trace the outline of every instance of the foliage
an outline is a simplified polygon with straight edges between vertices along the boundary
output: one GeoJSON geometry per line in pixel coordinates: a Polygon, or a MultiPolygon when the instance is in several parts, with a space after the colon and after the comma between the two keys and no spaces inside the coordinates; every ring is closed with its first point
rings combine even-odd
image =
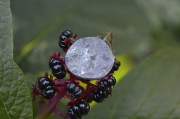
{"type": "Polygon", "coordinates": [[[26,81],[24,77],[24,75],[21,70],[13,60],[13,52],[12,25],[12,21],[10,9],[9,4],[9,0],[0,0],[0,32],[0,58],[1,56],[0,63],[0,117],[4,119],[18,119],[18,118],[22,119],[26,118],[27,119],[32,119],[33,115],[32,110],[32,101],[30,91],[26,81]]]}
{"type": "Polygon", "coordinates": [[[180,97],[179,92],[179,85],[180,81],[179,79],[180,75],[179,70],[180,72],[180,48],[167,48],[159,51],[143,61],[137,66],[135,66],[134,70],[131,72],[122,80],[116,86],[112,94],[112,98],[107,99],[105,104],[98,105],[94,107],[87,117],[87,118],[110,119],[115,119],[119,118],[126,119],[136,118],[141,119],[157,119],[176,118],[180,118],[179,107],[179,101],[180,97]]]}
{"type": "MultiPolygon", "coordinates": [[[[57,43],[61,30],[69,29],[78,34],[78,37],[95,36],[101,33],[109,31],[113,32],[113,46],[115,53],[121,61],[122,66],[119,71],[115,76],[120,79],[127,74],[132,67],[132,71],[124,78],[119,83],[113,90],[113,96],[99,105],[97,105],[91,109],[87,119],[96,118],[150,118],[180,118],[178,113],[179,107],[178,85],[179,83],[179,69],[180,51],[179,47],[180,39],[179,32],[180,34],[180,7],[179,9],[180,2],[176,0],[151,0],[147,1],[139,0],[115,0],[111,1],[89,0],[88,1],[80,0],[71,1],[53,0],[53,2],[48,0],[18,0],[20,1],[11,0],[11,8],[13,16],[13,24],[14,40],[12,30],[12,19],[9,0],[0,0],[0,88],[0,116],[4,119],[14,119],[23,118],[32,119],[33,114],[32,109],[32,102],[30,90],[27,84],[31,84],[35,82],[36,76],[44,71],[49,71],[47,63],[50,53],[54,53],[59,50],[57,43]],[[16,63],[22,68],[20,69],[16,64],[16,63]],[[21,69],[23,70],[24,74],[22,73],[21,69]]],[[[64,99],[58,106],[61,110],[65,110],[64,99]]],[[[49,118],[56,118],[53,114],[49,118]]],[[[37,110],[37,104],[33,107],[37,110]]],[[[38,112],[35,111],[34,116],[38,112]]]]}

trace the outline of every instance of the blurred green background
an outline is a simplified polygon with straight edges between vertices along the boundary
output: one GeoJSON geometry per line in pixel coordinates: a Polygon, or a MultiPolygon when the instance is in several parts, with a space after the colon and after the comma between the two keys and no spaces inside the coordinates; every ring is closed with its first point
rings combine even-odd
{"type": "MultiPolygon", "coordinates": [[[[73,32],[78,34],[78,38],[90,36],[96,36],[100,33],[111,31],[113,34],[113,44],[114,52],[122,64],[121,68],[115,75],[118,80],[125,76],[132,68],[132,71],[114,88],[114,95],[101,104],[96,105],[90,112],[86,119],[97,118],[107,119],[130,118],[151,118],[153,114],[151,109],[150,115],[142,112],[142,116],[138,116],[138,112],[143,106],[140,108],[133,104],[142,105],[147,101],[153,102],[155,100],[145,100],[144,95],[150,92],[157,91],[154,89],[144,93],[137,91],[132,92],[130,88],[134,86],[143,91],[143,86],[150,90],[149,86],[156,84],[155,79],[159,80],[166,77],[169,82],[170,79],[165,76],[175,77],[171,81],[173,80],[172,88],[179,81],[180,65],[179,63],[180,59],[180,51],[179,47],[180,43],[180,0],[174,0],[112,0],[110,1],[106,0],[102,1],[98,0],[51,0],[11,0],[11,8],[13,17],[14,31],[14,59],[24,72],[25,75],[30,82],[34,82],[38,74],[45,71],[49,71],[48,66],[49,55],[58,51],[62,51],[58,45],[58,38],[61,32],[67,29],[72,30],[73,32]],[[139,84],[133,83],[133,78],[144,81],[144,84],[139,84]],[[137,101],[132,102],[133,98],[128,96],[129,93],[136,97],[142,97],[137,101]],[[125,96],[121,96],[118,92],[123,93],[125,88],[130,90],[125,96]],[[151,75],[144,75],[148,72],[143,71],[149,68],[151,75]],[[148,63],[155,64],[158,60],[162,65],[151,65],[148,63]],[[121,103],[119,99],[123,99],[127,103],[121,103]],[[132,111],[132,106],[137,107],[137,108],[132,111]],[[131,101],[132,105],[125,106],[131,101]],[[173,67],[168,70],[169,74],[167,72],[168,67],[173,67]],[[162,73],[156,73],[161,69],[162,73]],[[134,74],[140,75],[139,77],[134,76],[134,74]],[[102,107],[104,110],[98,112],[102,107]],[[152,75],[154,80],[150,80],[152,75]],[[130,86],[124,86],[129,84],[133,84],[130,86]],[[121,86],[125,87],[123,89],[119,88],[121,86]],[[137,102],[143,98],[142,102],[137,102]],[[121,108],[117,108],[118,103],[121,108]],[[165,68],[161,66],[169,66],[165,68]],[[127,108],[127,111],[122,111],[127,108]],[[148,79],[145,81],[142,79],[148,79]]],[[[164,113],[171,116],[168,112],[160,110],[158,117],[164,118],[164,113]]],[[[178,93],[176,88],[175,98],[178,100],[172,100],[174,106],[179,100],[180,101],[176,94],[178,93]]],[[[172,94],[175,89],[173,90],[167,90],[168,94],[172,94]]],[[[160,98],[165,97],[161,92],[158,93],[163,95],[158,97],[160,98]]],[[[147,106],[148,110],[152,103],[151,103],[147,106]]],[[[175,110],[177,107],[175,106],[171,110],[175,110]]],[[[163,86],[170,83],[165,82],[163,86]]],[[[166,105],[167,110],[170,109],[166,105]]],[[[166,102],[160,101],[160,102],[164,103],[166,102]]],[[[53,115],[51,118],[55,118],[53,115]]],[[[148,112],[149,110],[144,111],[148,112]]]]}

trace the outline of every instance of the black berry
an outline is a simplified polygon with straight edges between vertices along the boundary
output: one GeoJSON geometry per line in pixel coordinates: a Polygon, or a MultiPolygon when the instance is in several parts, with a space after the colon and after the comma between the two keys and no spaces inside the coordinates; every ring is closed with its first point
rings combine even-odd
{"type": "Polygon", "coordinates": [[[82,117],[82,116],[86,115],[89,111],[90,110],[90,106],[87,102],[83,101],[79,101],[81,102],[78,102],[74,104],[69,107],[68,108],[68,115],[69,115],[71,119],[81,119],[82,117]]]}
{"type": "Polygon", "coordinates": [[[68,42],[65,42],[65,40],[72,37],[73,35],[73,33],[69,30],[65,30],[64,33],[63,31],[59,37],[59,45],[62,49],[66,49],[72,44],[70,42],[66,43],[68,42]]]}
{"type": "Polygon", "coordinates": [[[72,98],[76,98],[81,96],[83,92],[83,90],[77,85],[73,83],[68,83],[67,86],[67,90],[71,95],[72,98]]]}
{"type": "Polygon", "coordinates": [[[54,59],[50,59],[49,64],[49,66],[52,71],[52,73],[56,78],[61,79],[65,77],[66,76],[66,72],[63,64],[59,59],[55,58],[54,59]]]}
{"type": "Polygon", "coordinates": [[[38,88],[39,88],[41,92],[41,96],[47,99],[51,99],[55,94],[56,92],[53,86],[53,84],[52,80],[46,77],[42,77],[38,79],[38,88]]]}

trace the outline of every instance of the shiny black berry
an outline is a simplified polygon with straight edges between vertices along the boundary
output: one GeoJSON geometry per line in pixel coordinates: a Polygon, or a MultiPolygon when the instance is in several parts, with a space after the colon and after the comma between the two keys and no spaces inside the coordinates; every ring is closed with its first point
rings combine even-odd
{"type": "Polygon", "coordinates": [[[108,81],[106,80],[102,80],[98,82],[98,88],[101,89],[107,89],[105,88],[109,87],[108,81]]]}
{"type": "Polygon", "coordinates": [[[49,66],[50,68],[56,65],[62,64],[62,62],[56,58],[52,58],[54,59],[50,59],[49,64],[49,66]]]}
{"type": "Polygon", "coordinates": [[[55,77],[59,79],[63,79],[66,75],[66,71],[58,71],[60,72],[55,73],[57,72],[52,72],[52,73],[55,77]]]}
{"type": "Polygon", "coordinates": [[[47,88],[48,86],[52,86],[53,83],[52,82],[49,78],[45,77],[42,77],[38,79],[38,85],[39,89],[43,90],[47,88]]]}
{"type": "Polygon", "coordinates": [[[81,119],[82,117],[82,116],[86,115],[89,111],[90,110],[90,106],[87,102],[83,101],[79,101],[81,102],[78,102],[74,104],[69,107],[68,108],[68,114],[71,119],[81,119]]]}
{"type": "Polygon", "coordinates": [[[100,80],[97,85],[97,91],[93,93],[95,94],[92,95],[93,100],[96,102],[100,103],[101,102],[110,95],[111,95],[112,89],[112,87],[116,84],[116,80],[112,75],[110,76],[105,80],[104,78],[104,80],[100,80]]]}
{"type": "Polygon", "coordinates": [[[49,64],[49,66],[52,71],[52,73],[56,78],[61,79],[65,77],[66,75],[66,73],[65,68],[63,64],[59,59],[55,58],[54,59],[50,59],[49,64]]]}
{"type": "Polygon", "coordinates": [[[68,83],[67,86],[67,90],[71,95],[72,98],[76,98],[81,96],[83,92],[83,90],[77,85],[73,83],[68,83]]]}
{"type": "Polygon", "coordinates": [[[68,45],[62,41],[59,41],[59,46],[63,49],[64,49],[68,48],[68,45]]]}
{"type": "Polygon", "coordinates": [[[109,76],[107,80],[109,87],[112,86],[114,86],[116,84],[116,80],[114,76],[109,76]]]}
{"type": "Polygon", "coordinates": [[[50,89],[46,89],[42,90],[42,94],[41,94],[44,98],[49,99],[51,99],[55,94],[55,89],[53,88],[48,88],[50,89]]]}
{"type": "Polygon", "coordinates": [[[106,94],[109,95],[111,95],[112,89],[112,87],[108,87],[106,90],[106,94]]]}
{"type": "Polygon", "coordinates": [[[107,90],[100,89],[96,92],[103,98],[107,98],[108,96],[107,92],[105,91],[107,90]]]}
{"type": "Polygon", "coordinates": [[[98,93],[94,93],[93,96],[93,100],[96,102],[100,103],[105,99],[101,97],[98,93]]]}
{"type": "Polygon", "coordinates": [[[71,119],[81,119],[82,117],[81,113],[80,112],[79,107],[77,105],[73,105],[69,107],[68,110],[68,115],[69,115],[71,119]]]}
{"type": "Polygon", "coordinates": [[[76,98],[81,96],[83,92],[81,88],[79,87],[77,87],[73,90],[75,91],[71,94],[72,98],[76,98]]]}
{"type": "Polygon", "coordinates": [[[67,90],[69,93],[73,93],[76,86],[76,84],[72,83],[68,83],[67,86],[67,90]]]}
{"type": "Polygon", "coordinates": [[[52,80],[46,77],[42,77],[38,79],[38,88],[39,88],[41,92],[41,96],[47,99],[51,99],[55,94],[56,92],[53,86],[53,84],[52,80]]]}
{"type": "Polygon", "coordinates": [[[62,32],[62,35],[66,36],[67,38],[72,37],[73,33],[69,30],[66,30],[62,32]]]}
{"type": "Polygon", "coordinates": [[[87,115],[90,109],[90,106],[87,102],[83,101],[85,102],[81,101],[80,102],[79,101],[77,105],[79,108],[82,116],[83,115],[87,115]]]}
{"type": "Polygon", "coordinates": [[[63,49],[67,49],[71,44],[65,42],[65,39],[71,38],[73,35],[73,33],[69,30],[65,30],[64,33],[63,31],[59,37],[59,46],[63,49]]]}
{"type": "Polygon", "coordinates": [[[120,61],[119,61],[116,59],[115,58],[112,70],[113,71],[111,72],[116,71],[119,69],[120,65],[120,61]]]}
{"type": "Polygon", "coordinates": [[[68,38],[68,37],[62,34],[61,34],[59,38],[59,40],[63,42],[64,40],[68,38]]]}

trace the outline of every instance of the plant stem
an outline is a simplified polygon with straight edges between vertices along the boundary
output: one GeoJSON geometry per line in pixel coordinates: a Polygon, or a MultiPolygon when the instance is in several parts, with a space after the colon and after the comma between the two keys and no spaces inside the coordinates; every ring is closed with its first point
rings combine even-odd
{"type": "Polygon", "coordinates": [[[35,118],[36,119],[43,119],[47,118],[48,115],[55,109],[57,104],[59,101],[64,95],[63,95],[59,93],[57,93],[57,94],[54,98],[52,102],[49,101],[49,102],[44,111],[39,113],[35,118]]]}

